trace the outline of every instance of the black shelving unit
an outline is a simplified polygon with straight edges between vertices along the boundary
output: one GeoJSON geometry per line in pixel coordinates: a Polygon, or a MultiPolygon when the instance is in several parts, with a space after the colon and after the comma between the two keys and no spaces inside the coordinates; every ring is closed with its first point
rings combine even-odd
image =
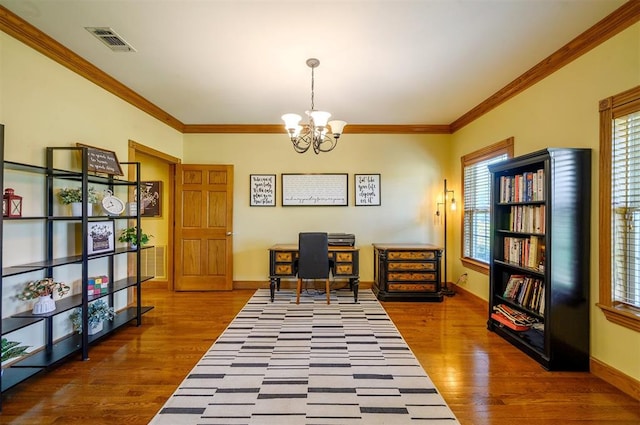
{"type": "Polygon", "coordinates": [[[549,148],[490,166],[491,176],[490,287],[488,329],[496,333],[527,354],[549,370],[589,370],[589,293],[591,170],[591,149],[549,148]],[[502,307],[516,314],[524,314],[527,320],[515,327],[495,310],[502,307]],[[510,280],[523,282],[518,286],[509,284],[510,280]],[[518,287],[519,291],[507,291],[508,287],[518,287]]]}
{"type": "Polygon", "coordinates": [[[44,216],[0,217],[0,250],[4,240],[3,228],[13,221],[43,223],[45,231],[41,242],[45,248],[44,258],[39,261],[5,267],[0,255],[0,267],[2,271],[0,278],[0,297],[8,295],[3,293],[3,279],[24,274],[41,271],[47,276],[55,276],[57,268],[75,264],[80,266],[81,292],[68,295],[56,301],[56,309],[50,313],[33,314],[29,309],[6,317],[0,309],[2,336],[6,337],[10,334],[36,324],[44,324],[43,347],[15,361],[5,368],[0,379],[0,390],[4,391],[57,363],[79,353],[83,360],[88,360],[90,345],[119,328],[133,322],[138,326],[142,323],[142,315],[154,307],[142,305],[142,283],[154,277],[141,275],[141,251],[150,247],[117,247],[112,251],[89,256],[87,246],[88,226],[92,221],[122,220],[129,225],[134,224],[141,229],[141,219],[139,210],[133,215],[88,215],[86,206],[81,217],[60,216],[54,213],[56,182],[65,181],[81,185],[83,198],[87,199],[89,184],[115,192],[118,188],[125,193],[134,188],[140,194],[140,163],[120,163],[131,167],[131,180],[118,179],[111,175],[88,172],[88,147],[46,147],[46,166],[42,167],[8,161],[4,161],[4,127],[0,124],[0,162],[3,168],[0,173],[0,187],[4,188],[5,172],[12,171],[42,176],[42,183],[45,189],[44,216]],[[105,323],[102,331],[92,335],[73,333],[54,340],[54,317],[65,312],[81,307],[83,312],[82,319],[83,329],[88,329],[88,304],[98,299],[103,299],[111,306],[115,306],[115,294],[129,290],[135,291],[135,303],[118,310],[114,319],[105,323]],[[62,222],[76,223],[81,239],[81,252],[70,252],[68,256],[54,256],[54,224],[62,222]],[[105,259],[107,264],[102,274],[108,276],[110,283],[108,293],[88,295],[89,267],[92,261],[105,259]],[[119,256],[134,256],[135,273],[114,281],[115,274],[114,259],[119,256]],[[80,164],[78,171],[65,170],[54,167],[56,155],[77,156],[80,164]]]}

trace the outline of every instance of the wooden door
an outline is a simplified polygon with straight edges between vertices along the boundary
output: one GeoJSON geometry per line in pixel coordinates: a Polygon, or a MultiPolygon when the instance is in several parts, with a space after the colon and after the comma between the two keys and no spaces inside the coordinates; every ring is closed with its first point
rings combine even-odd
{"type": "Polygon", "coordinates": [[[233,165],[188,165],[178,165],[176,179],[175,244],[175,290],[180,291],[215,291],[232,289],[232,229],[233,195],[233,165]]]}

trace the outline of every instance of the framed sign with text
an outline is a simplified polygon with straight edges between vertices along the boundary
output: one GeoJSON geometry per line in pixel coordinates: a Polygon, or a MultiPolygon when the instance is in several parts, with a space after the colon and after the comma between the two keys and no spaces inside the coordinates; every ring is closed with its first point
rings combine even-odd
{"type": "Polygon", "coordinates": [[[276,174],[250,174],[250,206],[276,206],[276,174]]]}
{"type": "Polygon", "coordinates": [[[354,174],[355,206],[377,206],[381,205],[380,192],[380,174],[354,174]]]}
{"type": "Polygon", "coordinates": [[[348,206],[348,173],[342,173],[334,174],[326,173],[320,174],[282,174],[282,206],[348,206]]]}
{"type": "Polygon", "coordinates": [[[88,171],[112,175],[123,176],[124,174],[116,155],[113,151],[98,148],[80,143],[75,143],[79,147],[87,148],[88,171]]]}

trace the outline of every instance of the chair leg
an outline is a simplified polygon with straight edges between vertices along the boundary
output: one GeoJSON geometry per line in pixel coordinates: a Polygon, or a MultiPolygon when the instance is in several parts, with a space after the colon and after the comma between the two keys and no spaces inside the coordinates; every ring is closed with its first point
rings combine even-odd
{"type": "Polygon", "coordinates": [[[299,304],[301,291],[302,281],[303,280],[299,278],[297,282],[297,288],[296,292],[297,292],[296,304],[299,304]]]}
{"type": "Polygon", "coordinates": [[[330,302],[330,282],[328,278],[326,280],[326,291],[327,303],[329,306],[330,302]]]}

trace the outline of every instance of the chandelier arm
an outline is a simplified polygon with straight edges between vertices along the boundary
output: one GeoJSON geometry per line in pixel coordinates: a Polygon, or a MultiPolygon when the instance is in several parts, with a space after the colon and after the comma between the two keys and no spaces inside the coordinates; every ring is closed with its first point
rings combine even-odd
{"type": "Polygon", "coordinates": [[[334,138],[329,135],[325,135],[323,139],[318,142],[317,146],[317,150],[321,152],[328,152],[332,150],[336,147],[338,139],[334,138]]]}

